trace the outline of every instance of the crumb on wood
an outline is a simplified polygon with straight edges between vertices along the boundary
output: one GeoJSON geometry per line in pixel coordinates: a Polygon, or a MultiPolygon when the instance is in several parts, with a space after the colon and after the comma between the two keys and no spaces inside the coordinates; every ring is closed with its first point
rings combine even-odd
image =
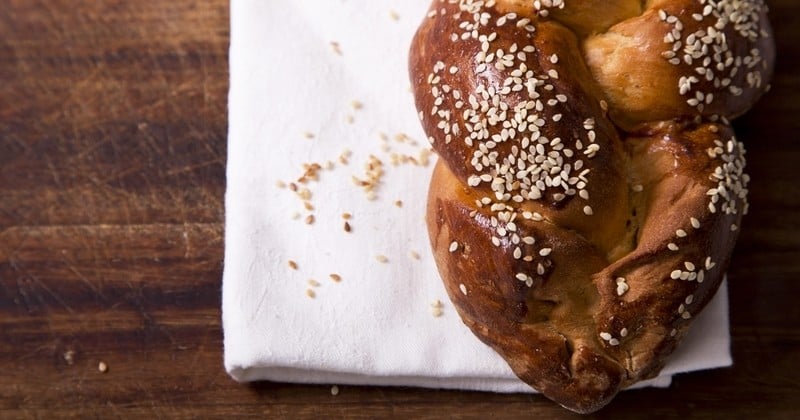
{"type": "Polygon", "coordinates": [[[70,349],[70,350],[65,351],[62,356],[65,361],[68,365],[72,365],[74,363],[74,359],[75,351],[70,349]]]}

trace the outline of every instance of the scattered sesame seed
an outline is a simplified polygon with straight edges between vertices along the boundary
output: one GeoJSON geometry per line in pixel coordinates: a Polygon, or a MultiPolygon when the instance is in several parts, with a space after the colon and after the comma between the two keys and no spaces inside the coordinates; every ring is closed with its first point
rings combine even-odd
{"type": "Polygon", "coordinates": [[[338,274],[333,273],[328,276],[332,279],[331,280],[337,283],[341,282],[342,278],[339,274],[338,274]]]}
{"type": "Polygon", "coordinates": [[[310,225],[314,224],[315,220],[315,218],[313,214],[306,216],[305,223],[309,225],[310,225]]]}
{"type": "Polygon", "coordinates": [[[339,43],[335,41],[331,41],[330,44],[335,54],[341,56],[342,54],[342,52],[341,47],[339,43]]]}
{"type": "Polygon", "coordinates": [[[293,260],[289,260],[288,263],[289,267],[294,270],[297,270],[298,268],[298,264],[293,260]]]}
{"type": "Polygon", "coordinates": [[[352,231],[352,227],[350,223],[347,221],[345,221],[343,225],[343,228],[345,232],[349,233],[352,231]]]}
{"type": "Polygon", "coordinates": [[[436,299],[438,300],[433,301],[430,306],[431,307],[432,315],[437,318],[442,316],[443,314],[443,304],[440,300],[436,299]]]}
{"type": "Polygon", "coordinates": [[[698,219],[693,217],[689,220],[691,221],[691,225],[696,229],[698,229],[702,226],[701,225],[698,219]]]}
{"type": "Polygon", "coordinates": [[[309,278],[308,283],[311,287],[319,287],[321,284],[317,281],[313,279],[310,279],[309,278]]]}
{"type": "Polygon", "coordinates": [[[316,297],[316,294],[314,290],[309,288],[309,289],[306,290],[306,294],[309,298],[313,298],[312,299],[316,297]]]}
{"type": "Polygon", "coordinates": [[[467,289],[466,287],[463,283],[459,285],[459,288],[462,294],[466,296],[467,294],[467,289]]]}
{"type": "Polygon", "coordinates": [[[102,373],[106,373],[108,370],[108,366],[105,362],[101,361],[98,364],[98,371],[102,373]]]}
{"type": "Polygon", "coordinates": [[[340,390],[338,386],[337,385],[333,385],[330,391],[332,396],[336,396],[339,394],[340,390]]]}
{"type": "Polygon", "coordinates": [[[388,263],[389,261],[388,257],[387,257],[383,255],[376,255],[376,260],[381,263],[388,263]]]}
{"type": "Polygon", "coordinates": [[[409,254],[411,258],[416,260],[420,260],[421,257],[419,253],[413,250],[412,249],[409,253],[409,254]]]}
{"type": "Polygon", "coordinates": [[[583,211],[585,214],[590,216],[594,214],[593,211],[592,207],[588,205],[583,208],[583,211]]]}
{"type": "Polygon", "coordinates": [[[669,243],[667,246],[669,250],[674,251],[678,251],[679,249],[678,245],[677,245],[674,243],[669,243]]]}
{"type": "Polygon", "coordinates": [[[399,21],[400,19],[400,15],[394,10],[390,10],[389,12],[390,18],[394,21],[399,21]]]}

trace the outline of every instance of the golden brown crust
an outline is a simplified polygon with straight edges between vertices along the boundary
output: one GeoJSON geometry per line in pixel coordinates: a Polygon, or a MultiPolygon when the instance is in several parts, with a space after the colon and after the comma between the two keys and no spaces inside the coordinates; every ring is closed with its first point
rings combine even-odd
{"type": "Polygon", "coordinates": [[[597,80],[608,96],[612,116],[619,125],[629,128],[643,122],[667,120],[678,117],[700,115],[707,117],[718,115],[732,119],[746,112],[765,91],[773,70],[775,52],[766,8],[761,1],[738,1],[737,14],[726,11],[724,7],[733,8],[732,2],[721,2],[717,8],[696,0],[655,1],[639,16],[619,22],[604,33],[588,37],[584,42],[587,62],[597,80]]]}
{"type": "MultiPolygon", "coordinates": [[[[599,39],[608,26],[613,30],[686,2],[651,1],[643,11],[640,2],[617,1],[596,19],[587,19],[595,2],[573,3],[512,0],[436,0],[417,34],[410,52],[410,72],[422,124],[440,158],[430,184],[427,219],[434,256],[449,295],[466,325],[481,339],[501,354],[519,377],[550,398],[576,412],[591,412],[607,404],[620,389],[656,375],[685,333],[692,319],[717,291],[732,251],[742,214],[746,212],[747,175],[743,174],[744,153],[726,119],[745,111],[763,91],[773,61],[765,43],[762,86],[724,99],[730,106],[709,101],[706,108],[670,104],[670,94],[662,94],[663,104],[642,112],[623,109],[630,101],[608,103],[614,94],[585,63],[593,52],[583,48],[587,36],[599,39]]],[[[680,78],[666,57],[658,56],[671,72],[661,78],[680,78]]],[[[649,28],[663,43],[662,22],[649,28]]],[[[762,29],[766,27],[765,11],[755,9],[750,16],[760,16],[762,29]]],[[[733,49],[744,48],[733,39],[733,49]]]]}

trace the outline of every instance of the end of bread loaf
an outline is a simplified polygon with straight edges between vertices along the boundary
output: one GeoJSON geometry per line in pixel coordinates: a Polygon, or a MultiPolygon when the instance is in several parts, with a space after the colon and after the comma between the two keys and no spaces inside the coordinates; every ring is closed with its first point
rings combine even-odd
{"type": "Polygon", "coordinates": [[[728,263],[748,201],[743,145],[736,139],[728,120],[746,111],[765,90],[774,60],[765,8],[760,1],[716,1],[711,11],[703,1],[630,1],[598,2],[495,0],[437,0],[417,33],[410,51],[410,71],[420,120],[440,159],[433,173],[428,196],[427,223],[435,260],[449,295],[466,326],[502,356],[519,378],[566,408],[583,414],[599,410],[624,388],[657,375],[690,326],[692,321],[716,292],[728,263]],[[706,17],[739,12],[727,41],[733,51],[750,50],[749,74],[715,87],[715,79],[691,85],[698,89],[723,89],[700,107],[686,101],[684,90],[675,88],[688,68],[671,64],[660,48],[678,20],[661,18],[676,9],[703,25],[706,17]],[[739,96],[729,87],[747,84],[739,96]]]}

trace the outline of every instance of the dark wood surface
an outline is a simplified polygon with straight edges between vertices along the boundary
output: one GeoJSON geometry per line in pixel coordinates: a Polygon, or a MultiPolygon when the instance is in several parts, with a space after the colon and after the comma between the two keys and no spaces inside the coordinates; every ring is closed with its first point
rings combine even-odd
{"type": "MultiPolygon", "coordinates": [[[[7,0],[0,3],[0,418],[107,417],[199,418],[241,415],[294,418],[302,416],[353,417],[481,418],[491,414],[507,417],[578,418],[538,396],[346,386],[334,397],[329,387],[263,383],[242,386],[229,379],[223,370],[220,313],[227,117],[229,17],[227,1],[7,0]],[[108,372],[98,372],[99,362],[107,363],[108,372]]],[[[770,0],[780,59],[770,93],[751,113],[736,122],[739,136],[748,146],[752,212],[746,220],[730,271],[734,367],[677,376],[671,389],[624,392],[596,418],[800,418],[800,183],[796,180],[800,158],[800,2],[793,0],[770,0]]]]}

